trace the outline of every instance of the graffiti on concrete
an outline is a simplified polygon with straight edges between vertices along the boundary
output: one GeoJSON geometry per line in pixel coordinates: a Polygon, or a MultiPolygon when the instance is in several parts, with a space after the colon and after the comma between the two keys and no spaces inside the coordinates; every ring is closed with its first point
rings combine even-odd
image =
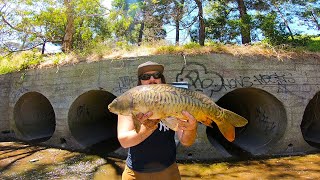
{"type": "Polygon", "coordinates": [[[189,82],[190,88],[192,88],[197,91],[202,91],[206,89],[210,89],[211,92],[217,92],[222,90],[224,82],[223,83],[224,80],[221,75],[215,72],[208,72],[206,66],[202,64],[194,62],[193,63],[189,63],[181,69],[181,72],[177,74],[176,79],[176,81],[184,81],[189,82]],[[206,78],[206,77],[210,77],[211,78],[206,78]]]}
{"type": "Polygon", "coordinates": [[[77,113],[76,111],[77,117],[79,117],[87,119],[92,119],[90,116],[89,108],[88,108],[86,104],[84,104],[77,107],[77,113]]]}
{"type": "Polygon", "coordinates": [[[263,131],[266,135],[270,134],[270,132],[275,132],[276,124],[275,122],[271,120],[263,108],[259,107],[256,108],[256,114],[257,112],[256,118],[258,121],[260,126],[262,127],[263,131]]]}
{"type": "Polygon", "coordinates": [[[282,73],[280,74],[276,73],[272,73],[274,74],[264,75],[261,74],[253,76],[253,82],[259,82],[254,84],[263,85],[277,85],[278,87],[278,93],[284,93],[288,92],[287,85],[296,83],[295,82],[295,79],[293,78],[291,73],[282,73]]]}
{"type": "Polygon", "coordinates": [[[130,89],[136,86],[137,84],[137,78],[134,76],[121,76],[123,77],[119,77],[119,81],[117,86],[114,89],[113,87],[113,92],[119,94],[121,94],[130,89]]]}
{"type": "Polygon", "coordinates": [[[176,76],[176,81],[185,81],[189,82],[190,88],[199,91],[209,91],[210,98],[214,92],[218,92],[224,90],[226,91],[238,88],[246,88],[251,87],[255,85],[276,85],[278,89],[278,93],[284,93],[288,92],[287,85],[296,83],[294,78],[292,78],[292,73],[276,73],[276,72],[268,74],[260,74],[252,76],[241,76],[233,78],[225,78],[217,72],[211,71],[209,72],[204,64],[199,63],[195,62],[191,62],[184,66],[181,70],[176,76]]]}

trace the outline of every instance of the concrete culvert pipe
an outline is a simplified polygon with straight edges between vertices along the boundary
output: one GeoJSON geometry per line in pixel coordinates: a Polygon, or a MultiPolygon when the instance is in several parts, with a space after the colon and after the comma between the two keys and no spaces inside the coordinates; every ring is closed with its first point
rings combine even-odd
{"type": "Polygon", "coordinates": [[[84,149],[90,150],[93,148],[98,147],[101,149],[102,147],[109,148],[111,152],[121,146],[117,140],[117,115],[110,112],[107,107],[111,101],[117,97],[108,92],[100,90],[91,90],[81,95],[74,101],[69,110],[68,117],[68,123],[72,136],[76,139],[78,143],[82,145],[84,149]]]}
{"type": "Polygon", "coordinates": [[[236,128],[236,138],[234,142],[228,142],[222,135],[215,125],[213,128],[207,127],[207,135],[210,142],[214,145],[220,147],[220,149],[234,156],[242,157],[243,158],[266,153],[279,138],[283,136],[287,125],[287,119],[285,109],[282,103],[272,95],[265,91],[253,88],[241,88],[228,93],[218,100],[217,104],[222,107],[230,110],[248,119],[249,123],[244,127],[236,128]]]}
{"type": "Polygon", "coordinates": [[[19,98],[19,99],[15,105],[14,110],[14,121],[15,127],[14,127],[17,138],[22,140],[36,142],[43,142],[49,139],[53,134],[55,130],[56,122],[55,118],[55,114],[52,106],[48,99],[43,95],[37,92],[28,92],[19,98]]]}
{"type": "Polygon", "coordinates": [[[320,113],[319,109],[320,105],[320,92],[318,92],[310,101],[306,107],[301,124],[300,126],[302,134],[306,142],[310,145],[317,148],[320,148],[320,113]]]}

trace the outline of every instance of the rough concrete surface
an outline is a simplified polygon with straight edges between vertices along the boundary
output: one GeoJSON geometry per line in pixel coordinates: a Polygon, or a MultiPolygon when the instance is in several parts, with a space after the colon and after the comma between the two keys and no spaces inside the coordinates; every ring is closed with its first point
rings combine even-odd
{"type": "Polygon", "coordinates": [[[308,153],[319,150],[320,136],[319,102],[320,66],[319,59],[280,60],[257,57],[239,57],[223,54],[210,54],[193,56],[165,55],[142,57],[114,60],[103,60],[98,62],[88,63],[83,62],[75,65],[68,65],[57,68],[28,70],[0,76],[0,139],[14,139],[39,143],[45,145],[83,151],[104,150],[116,156],[125,156],[125,150],[120,147],[116,137],[116,129],[117,117],[107,110],[107,105],[117,96],[137,85],[136,69],[139,64],[148,61],[154,61],[165,65],[165,76],[168,83],[184,81],[188,82],[190,90],[201,91],[210,97],[220,106],[235,112],[247,118],[250,122],[245,127],[236,129],[236,140],[231,143],[225,140],[216,127],[210,128],[203,125],[199,125],[196,143],[190,147],[186,148],[177,143],[178,159],[191,159],[202,160],[238,157],[265,156],[308,153]]]}

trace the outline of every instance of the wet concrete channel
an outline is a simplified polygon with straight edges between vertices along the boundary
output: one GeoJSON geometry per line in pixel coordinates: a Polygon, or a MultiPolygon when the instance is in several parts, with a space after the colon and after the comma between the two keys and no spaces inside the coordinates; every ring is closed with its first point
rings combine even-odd
{"type": "MultiPolygon", "coordinates": [[[[124,168],[125,163],[123,159],[113,157],[106,155],[102,155],[74,152],[66,150],[29,144],[18,142],[0,142],[0,180],[18,179],[84,179],[82,180],[91,179],[97,180],[104,179],[121,179],[121,174],[124,168]]],[[[208,161],[204,162],[196,161],[179,161],[178,164],[182,179],[320,179],[320,153],[294,156],[248,159],[239,161],[231,160],[233,161],[208,161]]]]}

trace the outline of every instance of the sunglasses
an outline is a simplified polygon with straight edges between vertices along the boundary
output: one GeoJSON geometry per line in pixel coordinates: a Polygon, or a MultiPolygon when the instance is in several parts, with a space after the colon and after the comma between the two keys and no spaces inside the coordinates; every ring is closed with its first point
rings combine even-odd
{"type": "Polygon", "coordinates": [[[152,77],[151,76],[155,79],[158,79],[162,77],[162,73],[158,72],[151,74],[143,74],[139,76],[139,79],[144,80],[148,80],[152,77]]]}

